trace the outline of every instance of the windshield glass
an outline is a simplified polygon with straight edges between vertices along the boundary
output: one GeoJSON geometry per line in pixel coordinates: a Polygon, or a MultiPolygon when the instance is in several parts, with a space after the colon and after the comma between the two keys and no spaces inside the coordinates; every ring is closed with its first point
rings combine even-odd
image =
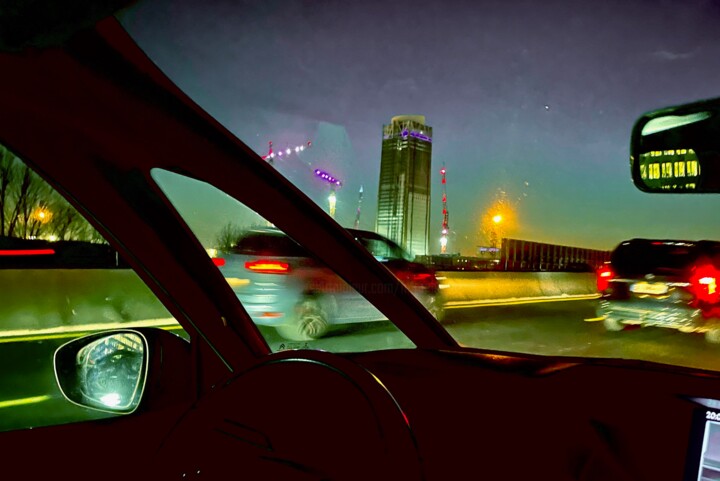
{"type": "MultiPolygon", "coordinates": [[[[462,345],[502,351],[554,355],[640,359],[720,370],[720,356],[707,344],[720,342],[714,262],[688,270],[686,278],[669,281],[649,267],[621,277],[613,269],[613,249],[631,239],[683,241],[720,240],[720,198],[713,196],[643,194],[632,185],[628,162],[629,137],[634,121],[645,111],[720,95],[717,79],[720,74],[720,10],[716,3],[699,0],[676,2],[640,0],[600,2],[551,1],[433,2],[250,1],[201,2],[145,1],[117,16],[148,56],[184,91],[344,227],[377,233],[407,251],[411,259],[434,273],[443,313],[436,316],[462,345]]],[[[221,216],[202,238],[213,239],[228,222],[245,231],[255,226],[221,216]]],[[[648,249],[640,256],[667,256],[664,249],[648,249]]],[[[386,254],[372,252],[379,261],[392,262],[386,254]]]]}

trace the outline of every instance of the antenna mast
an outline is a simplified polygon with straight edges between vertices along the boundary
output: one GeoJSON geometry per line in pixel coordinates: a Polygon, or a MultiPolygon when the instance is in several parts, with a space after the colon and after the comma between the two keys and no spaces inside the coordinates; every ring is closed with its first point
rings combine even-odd
{"type": "Polygon", "coordinates": [[[363,196],[363,187],[361,184],[359,191],[359,195],[357,208],[355,221],[354,224],[354,228],[357,229],[359,228],[361,212],[361,207],[363,196]]]}
{"type": "Polygon", "coordinates": [[[442,186],[442,197],[443,211],[442,209],[443,219],[442,226],[440,244],[441,242],[441,254],[446,253],[447,247],[449,228],[449,213],[447,207],[446,182],[446,169],[443,162],[443,166],[440,172],[442,176],[441,180],[442,186]]]}

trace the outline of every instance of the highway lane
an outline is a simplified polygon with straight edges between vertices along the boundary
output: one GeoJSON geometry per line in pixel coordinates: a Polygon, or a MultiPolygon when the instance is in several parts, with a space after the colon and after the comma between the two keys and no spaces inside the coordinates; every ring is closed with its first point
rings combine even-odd
{"type": "MultiPolygon", "coordinates": [[[[584,321],[595,317],[595,300],[541,302],[448,310],[446,327],[461,344],[495,351],[564,356],[632,358],[720,371],[720,345],[707,344],[702,336],[655,328],[636,328],[621,332],[606,332],[601,323],[584,321]]],[[[63,399],[55,384],[52,368],[52,354],[57,347],[67,341],[67,336],[41,339],[24,337],[15,342],[5,338],[0,345],[0,430],[30,427],[39,416],[48,424],[102,417],[102,415],[72,405],[63,399]]],[[[340,351],[352,351],[413,346],[410,342],[387,321],[346,327],[335,331],[325,338],[307,343],[293,343],[282,339],[271,329],[261,329],[272,349],[312,348],[340,351]]]]}
{"type": "Polygon", "coordinates": [[[618,332],[607,332],[601,322],[587,322],[595,317],[595,301],[565,301],[481,309],[456,310],[453,315],[456,323],[447,327],[453,336],[465,345],[487,349],[535,354],[603,358],[635,359],[716,371],[720,371],[720,344],[708,344],[702,334],[689,334],[662,328],[629,326],[626,330],[618,332]]]}
{"type": "MultiPolygon", "coordinates": [[[[640,328],[632,327],[620,332],[607,332],[601,322],[587,320],[594,319],[597,300],[557,300],[542,302],[532,302],[448,310],[444,325],[457,341],[464,345],[501,352],[520,353],[575,357],[626,358],[720,371],[720,346],[707,343],[701,334],[688,334],[661,328],[640,328]]],[[[412,347],[411,343],[389,323],[374,323],[337,330],[325,338],[313,342],[303,343],[285,341],[271,330],[263,330],[266,339],[273,350],[300,348],[314,348],[342,352],[401,347],[412,347]]]]}
{"type": "Polygon", "coordinates": [[[59,424],[82,419],[97,419],[108,416],[72,404],[64,399],[56,384],[52,367],[52,359],[54,350],[69,339],[66,338],[31,341],[9,342],[0,344],[0,359],[4,360],[0,367],[0,431],[36,427],[38,418],[42,419],[45,425],[59,424]]]}

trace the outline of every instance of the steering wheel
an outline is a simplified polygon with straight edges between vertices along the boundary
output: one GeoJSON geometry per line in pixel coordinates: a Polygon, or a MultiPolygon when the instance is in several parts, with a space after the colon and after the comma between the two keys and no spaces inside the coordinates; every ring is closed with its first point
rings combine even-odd
{"type": "Polygon", "coordinates": [[[371,480],[375,479],[422,480],[422,469],[414,437],[406,417],[390,392],[374,375],[356,363],[335,354],[319,351],[284,351],[272,355],[202,398],[183,418],[166,440],[155,459],[154,474],[156,479],[191,479],[196,476],[206,479],[299,480],[371,480]]]}

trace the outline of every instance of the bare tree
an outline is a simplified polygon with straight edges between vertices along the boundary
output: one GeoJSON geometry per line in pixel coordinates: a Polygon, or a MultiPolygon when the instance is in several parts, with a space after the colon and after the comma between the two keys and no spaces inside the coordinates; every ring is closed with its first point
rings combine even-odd
{"type": "Polygon", "coordinates": [[[228,223],[221,228],[215,238],[215,245],[218,250],[226,252],[232,249],[243,232],[245,230],[237,225],[232,223],[228,223]]]}
{"type": "Polygon", "coordinates": [[[58,240],[78,240],[98,242],[104,241],[93,227],[62,197],[46,182],[7,149],[0,145],[0,236],[27,238],[54,238],[58,240]]]}
{"type": "Polygon", "coordinates": [[[10,194],[10,188],[14,181],[14,177],[15,169],[13,168],[16,162],[16,158],[8,151],[4,147],[0,146],[0,235],[6,235],[6,219],[9,214],[7,206],[8,204],[7,200],[10,194]]]}

